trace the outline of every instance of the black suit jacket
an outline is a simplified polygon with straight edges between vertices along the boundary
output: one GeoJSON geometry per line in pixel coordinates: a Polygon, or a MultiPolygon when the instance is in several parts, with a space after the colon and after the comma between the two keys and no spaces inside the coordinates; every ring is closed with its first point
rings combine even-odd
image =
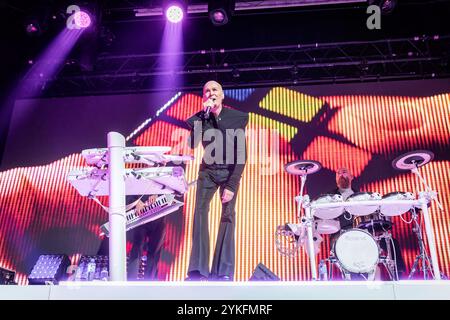
{"type": "MultiPolygon", "coordinates": [[[[344,211],[344,213],[337,218],[339,220],[340,224],[341,230],[345,230],[348,229],[353,228],[353,222],[354,218],[351,214],[346,211],[344,211]],[[352,218],[349,220],[345,218],[349,218],[350,217],[352,218]]],[[[337,188],[335,189],[328,193],[330,194],[342,194],[339,192],[339,188],[337,188]]],[[[354,187],[352,187],[353,192],[359,192],[359,190],[354,187]]]]}
{"type": "Polygon", "coordinates": [[[249,120],[249,114],[241,111],[223,107],[217,119],[212,113],[208,119],[204,118],[204,111],[200,111],[189,118],[186,122],[191,131],[189,144],[191,148],[195,148],[201,140],[204,149],[211,143],[215,143],[215,139],[208,140],[202,139],[202,135],[209,129],[215,129],[221,131],[224,137],[221,164],[206,164],[203,158],[200,170],[206,168],[214,169],[221,168],[226,168],[230,170],[230,175],[226,184],[226,188],[231,191],[236,192],[238,186],[247,160],[246,147],[246,139],[243,140],[243,144],[237,142],[237,138],[228,139],[228,134],[227,129],[242,129],[244,133],[249,120]],[[227,158],[227,152],[233,155],[233,164],[226,164],[227,158]],[[196,134],[195,130],[202,130],[196,134]],[[195,126],[197,121],[200,126],[195,126]]]}

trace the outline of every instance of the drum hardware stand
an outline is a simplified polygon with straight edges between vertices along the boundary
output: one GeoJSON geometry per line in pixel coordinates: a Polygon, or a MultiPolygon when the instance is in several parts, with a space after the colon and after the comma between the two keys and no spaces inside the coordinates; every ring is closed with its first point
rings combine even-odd
{"type": "MultiPolygon", "coordinates": [[[[329,280],[333,280],[333,266],[336,266],[339,270],[340,271],[342,280],[349,281],[353,280],[352,279],[352,273],[342,268],[338,262],[338,261],[336,257],[335,258],[332,251],[329,258],[328,259],[324,259],[321,261],[325,262],[325,261],[329,263],[328,274],[328,278],[329,280]]],[[[368,273],[367,274],[367,281],[371,281],[375,280],[376,272],[376,267],[375,269],[368,273]]],[[[361,277],[365,278],[364,276],[361,277]]]]}
{"type": "Polygon", "coordinates": [[[335,258],[332,251],[331,251],[328,258],[326,259],[321,260],[321,262],[328,262],[329,265],[327,277],[329,281],[333,280],[333,271],[334,271],[333,267],[336,266],[339,270],[343,279],[349,280],[351,279],[348,279],[344,278],[344,274],[348,273],[347,272],[341,268],[336,257],[335,258]]]}
{"type": "Polygon", "coordinates": [[[380,257],[380,261],[383,265],[387,271],[390,279],[391,281],[395,281],[399,279],[397,278],[395,270],[396,268],[394,260],[393,260],[388,256],[384,257],[380,257]]]}
{"type": "Polygon", "coordinates": [[[420,181],[425,187],[425,192],[419,192],[418,203],[419,204],[414,207],[412,212],[415,225],[412,232],[415,232],[418,238],[419,244],[419,254],[416,258],[409,276],[410,280],[416,271],[420,261],[422,265],[422,271],[424,274],[424,279],[428,279],[428,273],[430,273],[432,279],[439,280],[441,279],[441,274],[438,261],[435,239],[428,209],[428,206],[431,200],[435,200],[439,208],[443,211],[443,208],[437,198],[437,192],[432,190],[425,180],[420,174],[418,168],[424,166],[433,160],[434,156],[433,152],[426,150],[416,150],[402,155],[393,160],[392,165],[395,169],[402,170],[408,170],[415,174],[420,181]],[[423,219],[425,226],[425,231],[427,236],[429,249],[431,257],[427,255],[420,225],[417,221],[417,214],[415,210],[415,207],[420,208],[422,212],[423,219]]]}
{"type": "Polygon", "coordinates": [[[322,165],[318,162],[310,160],[301,160],[297,161],[291,162],[285,165],[285,169],[288,173],[301,176],[301,186],[299,195],[295,199],[298,203],[298,210],[297,217],[301,219],[301,223],[306,226],[307,234],[307,246],[310,253],[309,258],[311,266],[311,270],[312,280],[317,280],[317,269],[315,253],[314,249],[313,230],[313,218],[309,201],[309,195],[303,195],[305,183],[308,175],[315,173],[321,169],[322,165]],[[301,210],[302,206],[304,209],[304,216],[301,216],[301,210]]]}
{"type": "MultiPolygon", "coordinates": [[[[305,183],[306,185],[307,173],[307,169],[305,169],[305,174],[304,174],[300,176],[301,180],[301,186],[299,195],[295,197],[295,201],[297,202],[298,206],[297,217],[299,220],[301,225],[305,227],[305,229],[311,228],[311,235],[312,233],[314,219],[306,214],[302,216],[301,213],[301,209],[304,208],[309,208],[310,200],[308,195],[303,195],[304,189],[305,183]]],[[[310,254],[314,255],[314,250],[310,250],[314,248],[309,248],[310,254]]],[[[309,236],[309,231],[308,233],[308,238],[309,236]]],[[[307,245],[309,246],[309,242],[307,245]]]]}
{"type": "Polygon", "coordinates": [[[426,252],[425,247],[425,243],[424,243],[421,231],[421,227],[417,220],[417,215],[416,210],[412,210],[412,216],[415,226],[413,227],[413,231],[416,235],[418,239],[419,247],[419,253],[416,257],[410,273],[408,277],[409,281],[418,270],[420,273],[420,266],[419,262],[421,262],[424,280],[428,280],[428,274],[430,274],[432,279],[434,277],[431,270],[431,262],[429,257],[426,252]]]}
{"type": "Polygon", "coordinates": [[[375,238],[379,241],[383,241],[384,239],[386,246],[386,256],[380,256],[380,263],[382,263],[389,275],[391,281],[394,281],[399,280],[398,277],[396,261],[393,257],[392,251],[391,249],[391,245],[393,245],[392,241],[392,237],[391,233],[387,231],[375,238]]]}
{"type": "MultiPolygon", "coordinates": [[[[328,278],[330,281],[333,280],[333,272],[334,270],[333,268],[335,265],[340,272],[342,280],[349,281],[353,280],[352,279],[351,277],[352,273],[342,268],[338,261],[338,260],[334,255],[333,251],[331,251],[328,259],[323,259],[322,261],[326,262],[325,261],[329,263],[328,274],[328,278]]],[[[375,276],[375,269],[372,273],[368,273],[368,280],[372,280],[375,276]]]]}
{"type": "Polygon", "coordinates": [[[372,270],[368,273],[367,274],[367,281],[373,281],[375,280],[376,272],[377,268],[375,267],[376,268],[372,270]]]}
{"type": "Polygon", "coordinates": [[[418,170],[418,164],[417,162],[413,160],[412,162],[415,167],[411,169],[411,172],[415,174],[425,187],[425,194],[431,199],[435,200],[440,210],[443,210],[443,206],[442,205],[439,201],[437,197],[437,193],[431,189],[431,188],[427,183],[425,179],[421,176],[418,170]]]}
{"type": "Polygon", "coordinates": [[[307,195],[303,196],[304,187],[306,182],[307,176],[307,174],[303,174],[305,175],[301,175],[301,186],[299,195],[295,197],[296,202],[297,200],[298,205],[298,209],[297,216],[300,221],[302,221],[301,216],[301,209],[304,203],[307,205],[309,202],[309,196],[307,195]]]}
{"type": "Polygon", "coordinates": [[[297,216],[300,221],[302,225],[304,225],[307,231],[307,237],[308,239],[307,244],[309,251],[310,258],[312,267],[312,280],[317,280],[317,268],[315,264],[315,256],[313,234],[313,222],[314,220],[311,214],[311,210],[309,206],[310,202],[309,201],[309,195],[303,195],[304,187],[306,182],[307,176],[307,169],[305,169],[305,174],[301,174],[301,186],[299,195],[295,199],[298,204],[298,209],[297,216]],[[305,214],[301,217],[301,210],[302,206],[305,210],[305,214]],[[314,259],[314,267],[312,262],[314,259]]]}
{"type": "Polygon", "coordinates": [[[341,272],[341,276],[343,280],[350,281],[351,281],[351,273],[350,273],[341,267],[337,261],[336,259],[335,263],[340,271],[341,272]]]}

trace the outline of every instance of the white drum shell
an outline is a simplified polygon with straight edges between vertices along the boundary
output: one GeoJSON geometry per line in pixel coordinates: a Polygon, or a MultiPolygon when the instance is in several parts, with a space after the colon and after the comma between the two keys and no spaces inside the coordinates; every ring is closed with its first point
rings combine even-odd
{"type": "MultiPolygon", "coordinates": [[[[380,211],[383,215],[388,216],[398,216],[403,214],[410,210],[413,206],[410,204],[397,204],[393,205],[387,204],[389,205],[381,205],[380,207],[380,211]]],[[[383,196],[383,200],[413,200],[415,199],[414,194],[413,194],[409,192],[403,193],[404,192],[400,192],[387,196],[383,196]]]]}
{"type": "Polygon", "coordinates": [[[368,273],[373,271],[378,263],[380,250],[376,241],[368,232],[358,229],[351,229],[341,234],[337,239],[334,245],[334,253],[341,267],[348,272],[357,273],[368,273]]]}
{"type": "MultiPolygon", "coordinates": [[[[371,214],[375,212],[379,209],[379,205],[362,205],[360,206],[351,206],[345,207],[345,210],[351,214],[355,216],[363,216],[371,214]]],[[[352,197],[352,196],[347,199],[346,202],[371,201],[369,200],[381,200],[381,195],[377,193],[362,193],[360,194],[352,197]]]]}
{"type": "Polygon", "coordinates": [[[314,204],[324,204],[335,203],[336,207],[327,208],[319,209],[312,209],[312,214],[316,217],[322,219],[334,219],[340,216],[344,211],[344,206],[343,208],[344,203],[341,195],[335,194],[337,195],[328,195],[322,196],[315,200],[311,202],[311,205],[314,206],[314,204]]]}
{"type": "Polygon", "coordinates": [[[316,231],[320,234],[333,234],[339,231],[340,229],[340,225],[339,221],[335,220],[330,220],[326,219],[328,220],[315,220],[314,223],[314,227],[316,231]]]}

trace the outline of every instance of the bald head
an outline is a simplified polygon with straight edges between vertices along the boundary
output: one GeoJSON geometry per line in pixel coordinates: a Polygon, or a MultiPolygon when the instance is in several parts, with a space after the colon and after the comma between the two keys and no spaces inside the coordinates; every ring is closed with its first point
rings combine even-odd
{"type": "Polygon", "coordinates": [[[223,101],[224,97],[224,93],[222,87],[218,82],[211,80],[206,83],[203,88],[203,102],[205,102],[209,99],[213,99],[215,107],[212,110],[212,112],[218,111],[219,113],[222,106],[223,101]]]}
{"type": "Polygon", "coordinates": [[[222,90],[222,86],[217,82],[213,80],[211,80],[206,83],[205,84],[203,87],[203,92],[205,91],[205,87],[206,88],[209,86],[214,86],[212,85],[219,87],[220,89],[221,90],[222,90]]]}

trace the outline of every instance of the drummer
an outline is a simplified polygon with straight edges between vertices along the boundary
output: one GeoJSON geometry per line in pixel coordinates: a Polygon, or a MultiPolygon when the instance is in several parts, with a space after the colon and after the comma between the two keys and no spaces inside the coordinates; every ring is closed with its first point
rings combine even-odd
{"type": "MultiPolygon", "coordinates": [[[[356,188],[352,186],[352,182],[354,177],[350,170],[344,167],[342,167],[337,170],[336,175],[336,182],[337,188],[328,193],[335,194],[341,194],[344,201],[350,196],[356,192],[359,192],[356,188]]],[[[353,216],[347,212],[345,212],[338,217],[340,224],[341,230],[349,229],[353,227],[353,216]]]]}
{"type": "MultiPolygon", "coordinates": [[[[336,182],[337,188],[330,192],[332,194],[340,194],[345,202],[349,196],[359,191],[359,190],[352,185],[354,177],[348,168],[342,167],[337,170],[336,175],[336,182]]],[[[406,266],[401,254],[401,249],[397,240],[393,238],[392,237],[399,276],[400,280],[405,276],[406,266]]],[[[353,224],[354,218],[349,212],[344,211],[344,213],[338,217],[340,223],[341,231],[353,228],[353,224]]],[[[339,234],[338,233],[331,235],[330,239],[333,243],[339,234]]],[[[380,244],[383,250],[386,250],[386,245],[383,240],[380,244]]]]}

